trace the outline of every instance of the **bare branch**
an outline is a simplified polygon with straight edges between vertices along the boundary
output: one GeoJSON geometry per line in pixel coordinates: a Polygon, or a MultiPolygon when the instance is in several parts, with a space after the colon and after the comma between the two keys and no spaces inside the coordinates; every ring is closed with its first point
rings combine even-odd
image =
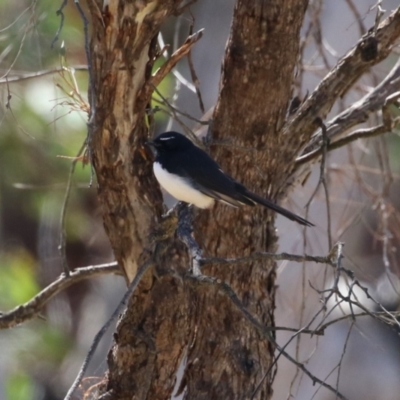
{"type": "Polygon", "coordinates": [[[300,263],[305,262],[311,262],[327,264],[332,265],[332,261],[330,256],[314,256],[303,254],[305,255],[297,255],[286,253],[278,253],[260,252],[256,252],[247,256],[235,258],[222,258],[216,257],[208,258],[204,258],[200,260],[200,265],[210,265],[214,264],[227,265],[239,264],[248,262],[253,261],[270,259],[276,261],[292,261],[300,263]]]}
{"type": "MultiPolygon", "coordinates": [[[[323,324],[318,327],[318,331],[324,331],[330,326],[348,319],[356,319],[360,317],[366,317],[364,316],[374,317],[385,324],[390,326],[394,326],[398,333],[398,324],[393,322],[392,318],[388,318],[387,312],[381,311],[364,311],[356,314],[347,314],[336,318],[323,324]]],[[[399,318],[400,316],[400,312],[394,311],[390,313],[392,317],[399,318]]]]}
{"type": "MultiPolygon", "coordinates": [[[[47,75],[50,75],[63,72],[66,71],[66,67],[58,67],[60,68],[41,70],[41,71],[26,73],[19,73],[21,74],[16,73],[16,75],[1,79],[0,80],[0,85],[3,84],[17,82],[21,81],[35,78],[47,75]]],[[[89,66],[85,65],[77,65],[69,68],[78,71],[87,71],[89,66]]]]}
{"type": "Polygon", "coordinates": [[[200,82],[195,70],[192,58],[191,51],[189,51],[187,59],[188,59],[188,63],[191,75],[191,76],[195,89],[199,104],[200,109],[203,114],[205,114],[205,110],[203,101],[200,89],[200,82]]]}
{"type": "Polygon", "coordinates": [[[157,87],[153,86],[153,89],[162,100],[162,104],[164,104],[170,108],[172,116],[173,116],[176,122],[180,125],[187,135],[189,137],[199,146],[202,147],[202,143],[189,127],[183,122],[181,118],[179,118],[177,114],[179,113],[185,116],[190,119],[191,119],[186,113],[186,115],[182,112],[178,112],[178,110],[172,105],[170,103],[162,94],[158,89],[157,87]]]}
{"type": "Polygon", "coordinates": [[[344,96],[357,80],[374,65],[386,58],[392,50],[392,47],[395,41],[400,35],[400,6],[380,24],[376,30],[370,31],[364,36],[357,43],[337,64],[326,76],[293,116],[286,123],[283,129],[283,134],[291,135],[289,137],[300,137],[300,145],[304,145],[309,139],[317,127],[315,123],[315,117],[318,116],[324,118],[330,110],[335,102],[338,98],[344,96]]]}
{"type": "Polygon", "coordinates": [[[20,55],[24,46],[26,38],[28,37],[28,31],[34,26],[35,22],[35,14],[34,14],[37,3],[35,0],[33,3],[32,1],[32,6],[28,8],[31,12],[31,15],[29,19],[29,23],[24,29],[21,41],[20,42],[17,52],[11,63],[6,71],[0,78],[0,80],[2,80],[7,77],[11,70],[12,70],[20,55]]]}
{"type": "Polygon", "coordinates": [[[155,73],[150,80],[148,86],[152,87],[153,86],[157,87],[160,83],[178,62],[181,59],[188,54],[193,45],[199,40],[200,40],[203,34],[203,29],[202,29],[192,35],[188,36],[188,37],[182,46],[174,52],[171,56],[155,73]]]}
{"type": "Polygon", "coordinates": [[[85,149],[87,143],[84,143],[81,147],[76,156],[71,163],[68,178],[67,185],[62,206],[61,214],[60,219],[60,233],[59,244],[58,248],[62,262],[64,273],[67,278],[70,274],[70,270],[67,262],[66,251],[66,217],[72,186],[73,175],[75,170],[76,165],[85,149]]]}
{"type": "Polygon", "coordinates": [[[35,6],[34,2],[32,2],[28,7],[17,16],[15,20],[10,23],[10,24],[5,27],[1,29],[0,28],[0,33],[3,33],[9,29],[19,21],[21,17],[25,15],[29,10],[35,6]]]}
{"type": "MultiPolygon", "coordinates": [[[[205,110],[203,101],[200,89],[200,82],[195,70],[194,64],[193,63],[191,51],[190,50],[187,56],[187,57],[189,68],[191,75],[192,81],[195,87],[196,94],[198,99],[200,109],[203,115],[205,114],[205,110]]],[[[190,27],[190,35],[194,34],[193,33],[193,29],[195,21],[193,14],[191,14],[192,19],[192,23],[190,27]]]]}
{"type": "Polygon", "coordinates": [[[20,305],[5,313],[0,314],[0,329],[4,329],[13,327],[21,323],[29,320],[38,315],[49,300],[59,293],[75,283],[85,279],[112,273],[117,274],[121,273],[119,266],[116,262],[105,264],[79,268],[71,272],[69,276],[62,275],[55,281],[50,284],[34,297],[23,305],[20,305]]]}
{"type": "MultiPolygon", "coordinates": [[[[208,125],[211,123],[207,120],[205,121],[194,117],[191,115],[177,108],[170,103],[167,99],[163,98],[163,100],[161,101],[153,96],[152,101],[164,105],[171,109],[171,113],[176,119],[176,114],[179,114],[195,122],[201,126],[208,125]]],[[[163,111],[167,113],[169,112],[165,110],[160,108],[160,111],[163,111]]],[[[196,130],[195,128],[194,131],[196,130]]]]}
{"type": "MultiPolygon", "coordinates": [[[[363,139],[367,138],[381,135],[388,132],[387,126],[381,124],[380,125],[370,128],[356,130],[345,137],[334,142],[329,144],[327,148],[328,152],[337,149],[353,142],[359,139],[363,139]]],[[[301,165],[308,163],[313,160],[320,156],[322,152],[322,148],[318,148],[296,159],[296,165],[300,166],[301,165]]]]}
{"type": "Polygon", "coordinates": [[[319,189],[322,184],[323,190],[324,188],[326,206],[327,216],[327,230],[328,244],[328,248],[332,248],[331,227],[330,204],[328,188],[325,176],[326,168],[326,160],[328,148],[329,139],[327,135],[327,130],[326,126],[323,121],[319,118],[316,119],[321,128],[322,132],[322,143],[320,148],[322,155],[320,166],[320,174],[318,183],[315,189],[307,203],[306,208],[308,209],[311,203],[319,189]]]}
{"type": "Polygon", "coordinates": [[[59,16],[60,16],[60,24],[55,36],[51,44],[51,48],[53,48],[55,43],[58,41],[60,34],[64,25],[65,17],[64,13],[63,11],[67,4],[68,0],[63,0],[61,5],[57,11],[56,10],[56,15],[59,16]]]}
{"type": "MultiPolygon", "coordinates": [[[[193,84],[184,77],[177,69],[178,68],[174,68],[173,67],[172,72],[176,79],[189,90],[193,92],[193,93],[197,92],[193,84]]],[[[166,54],[166,57],[169,57],[168,52],[168,50],[167,52],[169,46],[165,44],[161,31],[158,36],[158,44],[161,50],[160,51],[161,54],[166,54]]]]}
{"type": "Polygon", "coordinates": [[[363,21],[363,17],[360,14],[356,6],[353,2],[353,0],[345,0],[350,9],[354,15],[356,21],[358,25],[359,31],[361,35],[364,35],[366,31],[366,28],[363,21]]]}
{"type": "MultiPolygon", "coordinates": [[[[400,95],[400,59],[382,82],[373,90],[356,103],[345,110],[327,123],[327,135],[330,140],[337,138],[344,134],[351,128],[368,120],[368,116],[373,112],[377,111],[390,104],[396,102],[400,95]]],[[[320,147],[319,143],[322,136],[318,133],[312,139],[303,152],[308,158],[308,153],[316,151],[316,147],[320,147]]],[[[386,118],[384,122],[389,131],[391,127],[390,118],[386,118]]]]}

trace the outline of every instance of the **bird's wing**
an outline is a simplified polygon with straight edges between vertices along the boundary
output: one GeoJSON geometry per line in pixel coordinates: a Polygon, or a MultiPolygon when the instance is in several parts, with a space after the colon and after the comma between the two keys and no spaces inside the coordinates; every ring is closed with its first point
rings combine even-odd
{"type": "Polygon", "coordinates": [[[204,194],[215,199],[236,207],[244,204],[253,206],[257,203],[269,208],[282,215],[303,225],[309,226],[313,226],[312,223],[269,200],[255,194],[246,189],[243,185],[239,183],[222,171],[218,164],[206,153],[199,148],[195,147],[188,152],[182,152],[179,158],[179,163],[174,163],[169,165],[168,169],[189,180],[193,186],[204,194]]]}
{"type": "Polygon", "coordinates": [[[176,173],[187,178],[194,187],[206,195],[235,207],[245,204],[254,206],[255,202],[240,194],[241,190],[238,190],[238,185],[242,186],[228,175],[224,173],[218,164],[206,153],[202,150],[196,147],[189,152],[183,153],[180,157],[178,167],[175,162],[176,173]]]}

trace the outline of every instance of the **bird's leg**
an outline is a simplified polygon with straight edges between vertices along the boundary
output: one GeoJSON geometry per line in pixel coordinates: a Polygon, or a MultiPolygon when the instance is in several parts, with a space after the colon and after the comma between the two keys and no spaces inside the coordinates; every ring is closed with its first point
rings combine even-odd
{"type": "Polygon", "coordinates": [[[194,237],[193,232],[194,207],[189,205],[184,204],[179,207],[178,214],[178,227],[177,232],[178,236],[187,247],[191,261],[191,271],[193,275],[198,276],[202,275],[200,267],[200,263],[202,259],[202,250],[196,241],[194,237]]]}

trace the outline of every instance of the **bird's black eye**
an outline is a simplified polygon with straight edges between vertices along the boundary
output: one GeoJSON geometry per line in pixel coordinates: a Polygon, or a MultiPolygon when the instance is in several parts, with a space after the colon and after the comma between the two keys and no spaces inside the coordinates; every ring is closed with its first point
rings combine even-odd
{"type": "Polygon", "coordinates": [[[167,137],[159,138],[155,141],[157,148],[161,150],[172,150],[176,148],[178,144],[174,137],[170,136],[172,137],[167,137]]]}

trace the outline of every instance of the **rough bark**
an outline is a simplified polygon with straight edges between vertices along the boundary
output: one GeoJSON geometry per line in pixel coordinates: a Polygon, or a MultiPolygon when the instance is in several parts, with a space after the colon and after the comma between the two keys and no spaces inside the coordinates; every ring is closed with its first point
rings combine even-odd
{"type": "MultiPolygon", "coordinates": [[[[103,10],[102,1],[90,0],[88,4],[92,19],[92,34],[90,47],[92,76],[92,105],[91,138],[92,158],[98,183],[98,195],[102,206],[104,225],[118,262],[122,267],[128,281],[132,280],[139,266],[147,261],[153,248],[152,233],[162,211],[162,196],[151,170],[151,154],[146,151],[144,144],[149,137],[144,113],[148,106],[152,89],[148,87],[156,52],[156,36],[166,17],[178,11],[181,0],[165,0],[161,2],[110,0],[103,10]]],[[[108,357],[109,370],[104,385],[100,388],[99,396],[105,395],[107,399],[165,399],[169,397],[174,386],[176,369],[186,343],[188,306],[186,292],[178,278],[166,274],[159,268],[157,280],[150,270],[144,277],[138,290],[132,298],[114,336],[115,343],[108,357]]],[[[176,267],[185,254],[183,246],[171,241],[163,244],[167,250],[158,260],[161,265],[166,265],[165,258],[176,267]]]]}
{"type": "MultiPolygon", "coordinates": [[[[219,141],[228,140],[232,146],[212,146],[212,154],[230,174],[261,195],[273,198],[280,183],[280,170],[288,163],[294,163],[295,148],[279,134],[284,122],[291,91],[294,67],[297,61],[299,45],[299,34],[308,1],[289,0],[283,4],[280,0],[250,2],[244,0],[236,2],[230,36],[225,57],[219,98],[214,114],[212,129],[213,139],[219,141]]],[[[272,361],[273,349],[232,305],[228,299],[214,290],[204,289],[197,292],[195,314],[190,332],[194,332],[188,359],[187,399],[230,399],[249,398],[262,380],[272,361]]],[[[198,220],[196,234],[209,254],[215,256],[240,256],[259,250],[276,251],[276,237],[273,221],[273,214],[261,207],[236,210],[219,204],[211,211],[202,213],[198,220]]],[[[216,266],[204,269],[204,273],[221,278],[230,284],[250,311],[268,326],[274,325],[275,266],[273,262],[254,262],[240,268],[236,266],[216,266]]],[[[272,393],[271,383],[273,379],[273,372],[263,382],[254,399],[268,399],[272,393]]]]}
{"type": "Polygon", "coordinates": [[[145,110],[150,100],[146,88],[146,84],[150,77],[155,54],[154,40],[164,19],[180,1],[166,1],[161,8],[150,2],[139,2],[111,1],[103,10],[101,2],[96,3],[89,1],[93,22],[91,49],[91,61],[94,104],[91,104],[93,113],[92,130],[90,139],[93,150],[93,161],[98,183],[98,193],[103,209],[104,226],[109,237],[117,260],[123,267],[128,280],[132,280],[143,257],[143,250],[150,247],[148,236],[155,216],[161,212],[161,194],[151,172],[150,154],[146,152],[144,144],[148,137],[148,131],[145,121],[145,110]]]}
{"type": "MultiPolygon", "coordinates": [[[[171,274],[163,274],[163,267],[178,269],[182,258],[182,246],[171,239],[166,245],[167,250],[159,260],[161,272],[156,280],[149,272],[132,298],[118,326],[113,347],[108,357],[109,371],[99,393],[109,399],[166,399],[170,397],[174,386],[177,368],[186,348],[189,355],[182,388],[186,387],[186,399],[225,399],[248,398],[260,382],[272,361],[273,349],[242,317],[227,300],[210,287],[193,289],[171,274]]],[[[99,186],[99,197],[103,207],[104,223],[117,259],[130,281],[139,267],[148,257],[153,246],[149,238],[156,216],[161,214],[161,196],[151,172],[150,159],[143,147],[147,134],[144,113],[149,100],[148,82],[155,53],[154,38],[166,16],[176,11],[180,1],[148,2],[110,1],[103,11],[101,2],[91,0],[89,5],[93,21],[91,52],[93,73],[94,115],[92,135],[93,159],[99,186]]],[[[283,164],[294,161],[294,149],[278,134],[283,124],[290,95],[293,71],[298,55],[299,32],[308,0],[262,0],[254,2],[239,0],[235,8],[233,23],[225,60],[219,100],[214,116],[213,133],[215,139],[230,138],[236,145],[254,149],[247,152],[213,146],[212,153],[229,172],[259,194],[273,198],[280,180],[279,171],[283,164]]],[[[217,205],[213,210],[203,212],[198,219],[196,235],[210,255],[245,255],[254,250],[274,250],[276,243],[272,215],[260,207],[237,210],[217,205]]],[[[205,273],[217,276],[229,282],[251,312],[267,325],[273,325],[275,272],[273,263],[253,262],[245,268],[213,267],[205,269],[205,273]]],[[[274,374],[268,374],[255,398],[268,399],[272,395],[271,382],[274,374]]]]}

